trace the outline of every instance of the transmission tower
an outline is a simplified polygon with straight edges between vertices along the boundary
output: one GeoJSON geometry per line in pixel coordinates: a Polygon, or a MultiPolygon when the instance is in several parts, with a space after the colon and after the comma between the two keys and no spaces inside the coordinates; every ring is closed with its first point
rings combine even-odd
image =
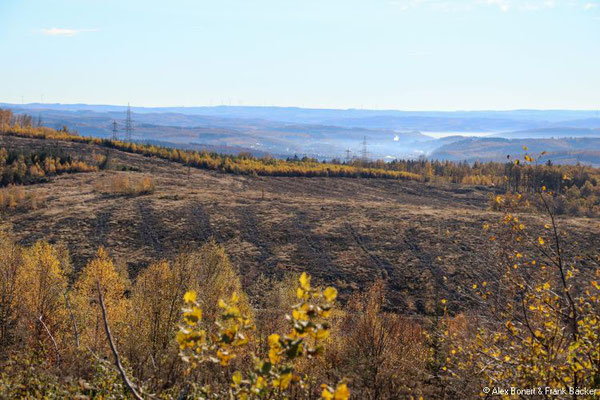
{"type": "Polygon", "coordinates": [[[112,124],[112,139],[116,141],[117,139],[118,141],[118,134],[117,123],[115,119],[112,124]]]}
{"type": "Polygon", "coordinates": [[[367,144],[366,136],[364,136],[362,144],[361,157],[363,162],[367,162],[368,161],[368,157],[367,144]]]}
{"type": "Polygon", "coordinates": [[[349,164],[351,160],[351,151],[352,150],[348,149],[345,151],[346,155],[346,163],[349,164]]]}
{"type": "Polygon", "coordinates": [[[133,124],[131,116],[131,109],[129,103],[128,102],[127,116],[126,114],[125,126],[126,140],[131,143],[132,138],[133,124]]]}

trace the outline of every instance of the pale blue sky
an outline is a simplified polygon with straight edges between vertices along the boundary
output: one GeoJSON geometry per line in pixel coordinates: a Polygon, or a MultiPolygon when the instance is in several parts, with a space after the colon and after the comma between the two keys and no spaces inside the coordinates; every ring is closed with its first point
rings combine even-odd
{"type": "Polygon", "coordinates": [[[166,1],[130,0],[0,0],[0,102],[39,102],[43,94],[45,102],[112,104],[131,103],[136,106],[267,105],[341,108],[425,110],[547,108],[600,109],[600,0],[261,0],[166,1]]]}

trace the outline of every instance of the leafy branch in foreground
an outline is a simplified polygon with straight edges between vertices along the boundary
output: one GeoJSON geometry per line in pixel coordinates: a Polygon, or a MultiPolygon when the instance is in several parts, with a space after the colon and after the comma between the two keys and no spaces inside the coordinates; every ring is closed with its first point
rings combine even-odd
{"type": "MultiPolygon", "coordinates": [[[[286,316],[291,328],[289,333],[282,336],[275,333],[268,337],[269,348],[268,357],[263,359],[253,354],[254,368],[244,374],[238,370],[233,373],[230,393],[239,399],[268,398],[288,398],[295,387],[303,391],[307,390],[305,378],[295,372],[294,363],[302,357],[309,358],[317,357],[323,353],[323,342],[329,338],[331,326],[327,321],[338,293],[332,286],[322,290],[311,287],[309,276],[304,272],[299,279],[299,286],[296,291],[299,303],[292,307],[292,313],[286,316]]],[[[254,328],[251,320],[242,314],[238,307],[239,297],[235,292],[228,302],[220,300],[221,315],[215,323],[218,329],[216,333],[211,333],[202,317],[202,310],[195,291],[189,291],[184,295],[183,324],[176,336],[181,350],[181,358],[193,368],[204,362],[211,362],[226,366],[236,355],[236,349],[248,344],[249,332],[254,328]]],[[[349,398],[350,393],[344,379],[334,388],[323,384],[322,399],[344,400],[349,398]]],[[[201,389],[202,394],[208,398],[213,394],[213,389],[208,385],[201,389]]]]}

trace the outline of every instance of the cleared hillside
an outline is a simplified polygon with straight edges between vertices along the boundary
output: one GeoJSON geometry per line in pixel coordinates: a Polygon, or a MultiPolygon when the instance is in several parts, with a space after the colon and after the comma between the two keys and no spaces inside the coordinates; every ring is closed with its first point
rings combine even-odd
{"type": "MultiPolygon", "coordinates": [[[[76,269],[81,268],[101,245],[127,266],[133,277],[153,259],[170,257],[185,247],[196,247],[212,237],[223,244],[243,277],[243,284],[256,302],[267,283],[262,277],[282,276],[288,272],[308,271],[319,281],[335,284],[344,299],[352,290],[364,288],[378,277],[384,277],[390,290],[389,302],[392,308],[409,313],[429,313],[437,299],[448,298],[452,309],[466,309],[472,304],[469,295],[462,290],[475,280],[495,273],[494,260],[487,257],[487,249],[492,245],[482,228],[483,224],[497,219],[501,215],[486,210],[491,189],[483,187],[433,186],[418,182],[372,179],[264,177],[241,176],[187,168],[177,163],[114,150],[110,151],[111,170],[53,177],[49,182],[28,186],[26,190],[37,194],[43,201],[38,209],[27,212],[12,212],[3,216],[21,241],[27,244],[39,239],[65,242],[72,253],[76,269]],[[139,196],[117,196],[102,194],[98,189],[98,181],[125,174],[151,177],[156,185],[155,193],[139,196]]],[[[80,143],[0,136],[0,146],[12,149],[59,149],[91,160],[107,152],[106,148],[80,143]]],[[[585,251],[596,248],[600,242],[600,227],[598,220],[569,218],[569,244],[585,251]]]]}

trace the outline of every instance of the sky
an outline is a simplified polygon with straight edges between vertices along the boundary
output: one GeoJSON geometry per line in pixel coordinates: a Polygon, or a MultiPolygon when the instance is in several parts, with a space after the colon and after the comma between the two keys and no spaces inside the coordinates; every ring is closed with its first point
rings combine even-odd
{"type": "Polygon", "coordinates": [[[0,102],[18,103],[25,102],[111,104],[131,104],[137,106],[181,106],[240,105],[419,110],[600,109],[600,0],[179,0],[0,0],[0,102]]]}

